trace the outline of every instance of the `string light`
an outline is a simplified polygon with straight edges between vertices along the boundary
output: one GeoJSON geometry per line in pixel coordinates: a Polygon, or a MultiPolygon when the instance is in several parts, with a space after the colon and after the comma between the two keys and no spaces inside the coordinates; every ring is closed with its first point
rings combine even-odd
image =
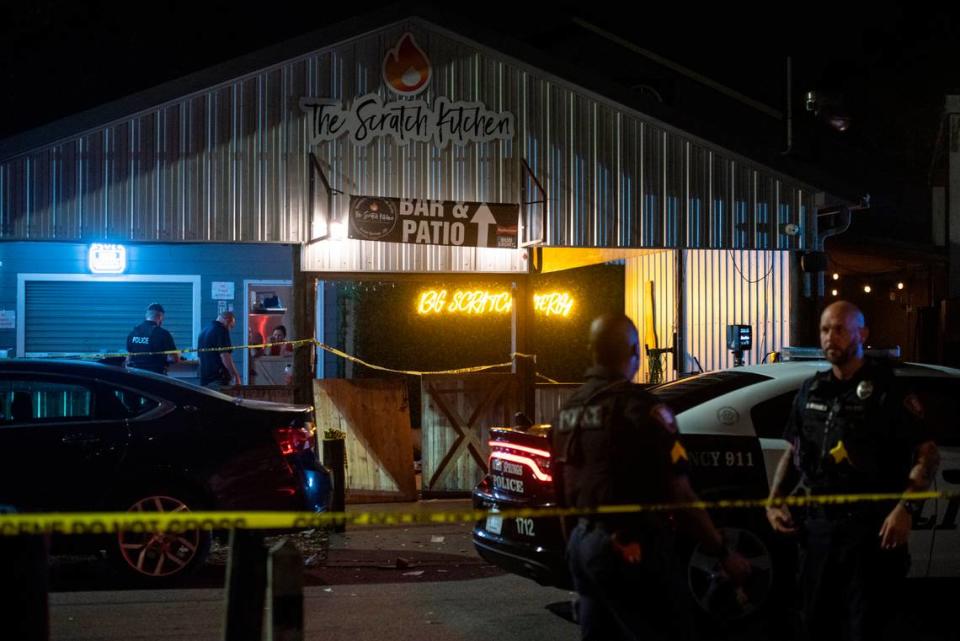
{"type": "Polygon", "coordinates": [[[868,294],[872,292],[872,289],[870,285],[868,284],[863,287],[863,291],[868,294]]]}
{"type": "Polygon", "coordinates": [[[833,289],[832,288],[831,293],[833,296],[837,296],[838,295],[838,291],[837,289],[833,289]]]}
{"type": "Polygon", "coordinates": [[[839,280],[840,276],[838,273],[833,273],[832,276],[833,280],[839,280]]]}
{"type": "Polygon", "coordinates": [[[898,282],[897,285],[897,289],[899,290],[903,290],[904,288],[904,283],[902,282],[898,282]]]}

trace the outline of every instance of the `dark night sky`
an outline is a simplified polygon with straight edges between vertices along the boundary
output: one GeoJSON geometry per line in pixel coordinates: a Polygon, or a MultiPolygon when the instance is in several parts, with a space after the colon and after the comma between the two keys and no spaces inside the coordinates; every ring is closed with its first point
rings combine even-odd
{"type": "MultiPolygon", "coordinates": [[[[874,2],[866,6],[837,7],[824,3],[713,3],[697,6],[685,2],[635,3],[600,0],[550,3],[550,9],[494,0],[486,2],[439,5],[456,14],[540,46],[570,33],[570,16],[578,16],[776,108],[784,108],[784,57],[793,56],[796,100],[808,89],[830,90],[841,96],[854,124],[844,135],[858,146],[892,162],[922,192],[945,92],[960,85],[960,9],[921,9],[917,3],[874,2]],[[641,14],[624,13],[627,6],[641,7],[641,14]]],[[[297,3],[281,0],[247,5],[217,0],[206,2],[14,2],[0,0],[0,71],[6,95],[0,115],[0,138],[93,107],[390,3],[355,0],[348,3],[297,3]]]]}
{"type": "MultiPolygon", "coordinates": [[[[643,13],[632,17],[612,8],[632,5],[601,0],[551,3],[549,12],[533,8],[516,10],[517,4],[496,0],[447,10],[524,38],[554,38],[557,31],[551,29],[575,14],[716,80],[778,107],[782,105],[784,57],[792,53],[798,87],[815,84],[845,90],[853,108],[879,108],[869,87],[890,78],[901,87],[942,78],[943,82],[928,83],[933,95],[942,95],[945,82],[959,73],[946,67],[960,50],[957,16],[960,11],[903,9],[896,3],[873,3],[870,8],[833,7],[819,10],[814,3],[783,4],[776,14],[769,4],[717,3],[693,9],[686,3],[643,3],[643,13]]],[[[7,96],[0,137],[137,91],[390,3],[355,0],[348,3],[296,3],[283,0],[248,5],[224,1],[132,3],[128,2],[0,2],[0,70],[7,96]]]]}

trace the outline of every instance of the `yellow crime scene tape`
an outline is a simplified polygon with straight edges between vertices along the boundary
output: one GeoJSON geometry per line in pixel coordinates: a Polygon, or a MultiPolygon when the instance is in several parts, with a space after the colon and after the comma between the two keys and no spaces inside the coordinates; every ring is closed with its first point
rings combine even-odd
{"type": "Polygon", "coordinates": [[[651,503],[601,506],[591,509],[548,507],[489,510],[476,509],[429,512],[420,511],[295,512],[243,511],[215,512],[182,512],[22,513],[0,514],[0,536],[51,534],[102,534],[120,532],[180,532],[197,529],[212,530],[246,529],[281,530],[301,530],[338,524],[349,524],[361,526],[394,526],[424,524],[446,524],[478,521],[492,515],[504,518],[556,518],[604,515],[624,515],[655,512],[670,512],[695,509],[720,510],[765,508],[771,506],[842,505],[866,502],[888,502],[904,500],[960,499],[960,491],[926,491],[922,492],[793,496],[780,499],[732,499],[710,500],[682,503],[651,503]]]}
{"type": "MultiPolygon", "coordinates": [[[[392,368],[374,364],[312,338],[212,348],[189,348],[172,350],[134,353],[128,352],[99,352],[64,354],[45,358],[100,359],[114,359],[132,356],[176,355],[226,352],[249,349],[263,349],[279,346],[301,347],[307,345],[311,345],[344,359],[378,371],[415,376],[473,373],[499,368],[511,367],[514,357],[532,357],[532,355],[515,352],[510,354],[512,360],[499,363],[442,370],[409,370],[392,368]]],[[[542,375],[537,374],[552,384],[557,382],[542,375]]]]}

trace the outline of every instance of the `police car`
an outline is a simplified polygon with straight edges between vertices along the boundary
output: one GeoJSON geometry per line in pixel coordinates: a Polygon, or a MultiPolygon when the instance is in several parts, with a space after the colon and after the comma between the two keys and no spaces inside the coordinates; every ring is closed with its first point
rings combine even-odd
{"type": "MultiPolygon", "coordinates": [[[[746,366],[702,374],[649,388],[650,392],[673,408],[691,464],[691,481],[703,499],[766,497],[778,462],[787,444],[781,437],[795,395],[803,381],[830,365],[819,359],[746,366]]],[[[719,561],[696,548],[690,550],[685,575],[690,597],[705,617],[729,622],[753,614],[786,593],[793,582],[794,545],[788,539],[773,534],[761,509],[717,511],[712,517],[724,530],[730,545],[753,563],[754,571],[745,600],[736,596],[719,570],[719,561]]],[[[493,510],[555,505],[550,468],[549,425],[535,425],[527,429],[491,429],[489,471],[473,492],[474,507],[493,510]]],[[[563,556],[563,545],[559,518],[504,519],[493,513],[474,527],[473,540],[479,554],[493,564],[546,585],[571,588],[563,556]]],[[[960,375],[960,370],[931,365],[894,363],[895,379],[916,392],[941,448],[942,462],[935,481],[935,490],[960,491],[960,375]]],[[[909,542],[912,578],[960,576],[960,535],[957,530],[960,500],[925,501],[909,542]]]]}

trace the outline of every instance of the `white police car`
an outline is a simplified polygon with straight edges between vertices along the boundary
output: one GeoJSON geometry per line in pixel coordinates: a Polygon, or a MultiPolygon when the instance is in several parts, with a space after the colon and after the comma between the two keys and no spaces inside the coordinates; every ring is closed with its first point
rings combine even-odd
{"type": "MultiPolygon", "coordinates": [[[[673,408],[691,464],[691,478],[701,498],[766,498],[774,471],[787,443],[781,438],[794,396],[805,379],[830,366],[823,360],[802,360],[734,368],[698,375],[650,388],[651,392],[673,408]]],[[[754,576],[744,603],[725,584],[717,560],[696,549],[691,550],[686,575],[690,596],[706,615],[722,620],[741,618],[765,606],[794,582],[792,560],[796,547],[787,539],[773,534],[761,509],[715,512],[714,519],[725,529],[729,543],[754,564],[754,576]]],[[[475,507],[487,509],[505,509],[555,504],[549,472],[549,426],[535,426],[529,429],[492,429],[490,471],[473,492],[475,507]]],[[[499,519],[495,514],[474,527],[474,543],[480,555],[492,563],[545,584],[569,587],[558,519],[499,519]]],[[[935,480],[935,490],[960,491],[960,370],[930,365],[895,363],[895,375],[918,394],[941,447],[942,463],[935,480]]],[[[912,558],[911,577],[960,576],[960,535],[958,531],[959,500],[926,501],[909,543],[912,558]]]]}

